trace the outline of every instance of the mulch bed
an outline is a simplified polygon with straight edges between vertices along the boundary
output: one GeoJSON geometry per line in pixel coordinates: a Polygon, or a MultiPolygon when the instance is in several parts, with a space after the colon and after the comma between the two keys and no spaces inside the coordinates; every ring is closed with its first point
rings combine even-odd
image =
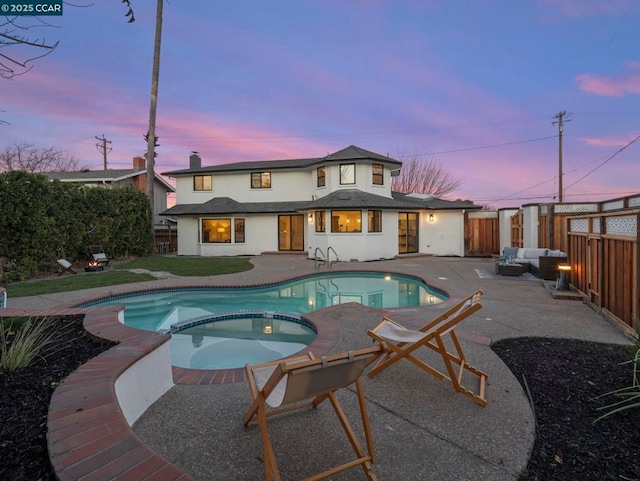
{"type": "Polygon", "coordinates": [[[632,385],[632,364],[626,362],[633,358],[633,351],[630,347],[572,340],[540,338],[517,338],[496,342],[492,347],[514,374],[533,401],[536,424],[537,436],[526,472],[520,477],[521,481],[543,480],[548,481],[587,480],[600,481],[610,480],[623,481],[640,479],[640,408],[624,411],[596,421],[609,410],[603,408],[618,400],[615,396],[599,396],[632,385]]]}
{"type": "MultiPolygon", "coordinates": [[[[497,342],[492,347],[508,366],[530,394],[536,415],[537,437],[528,466],[519,481],[615,480],[619,481],[640,480],[640,409],[631,410],[594,422],[605,411],[597,410],[613,401],[612,396],[596,399],[599,395],[631,385],[632,379],[631,364],[622,364],[633,356],[629,347],[571,340],[536,338],[516,338],[497,342]]],[[[83,363],[109,348],[111,344],[94,339],[83,330],[81,318],[62,319],[57,327],[55,349],[48,351],[46,359],[40,359],[31,366],[15,373],[0,371],[0,411],[2,415],[0,426],[0,480],[52,481],[56,479],[49,462],[46,441],[46,425],[49,400],[57,384],[83,363]]]]}
{"type": "Polygon", "coordinates": [[[96,339],[87,333],[82,326],[82,318],[66,318],[58,320],[55,325],[56,330],[54,340],[41,352],[42,356],[31,365],[15,372],[8,372],[0,369],[0,411],[1,415],[0,430],[0,480],[23,481],[53,481],[57,479],[54,474],[49,461],[46,438],[46,428],[48,408],[51,397],[59,382],[85,362],[111,347],[112,343],[96,339]]]}

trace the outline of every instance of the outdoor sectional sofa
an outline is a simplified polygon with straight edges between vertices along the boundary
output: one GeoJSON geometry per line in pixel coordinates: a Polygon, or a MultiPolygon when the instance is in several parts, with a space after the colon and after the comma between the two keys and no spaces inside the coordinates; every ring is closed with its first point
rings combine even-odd
{"type": "Polygon", "coordinates": [[[506,258],[513,258],[513,262],[523,265],[524,272],[529,272],[537,277],[547,280],[555,280],[558,276],[558,265],[567,262],[567,254],[559,250],[554,250],[543,248],[527,248],[505,247],[503,254],[506,258]]]}

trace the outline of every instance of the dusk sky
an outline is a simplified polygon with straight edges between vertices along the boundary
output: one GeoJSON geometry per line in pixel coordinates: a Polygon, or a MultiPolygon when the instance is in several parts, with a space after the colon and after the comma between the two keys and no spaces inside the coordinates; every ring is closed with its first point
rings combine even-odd
{"type": "MultiPolygon", "coordinates": [[[[172,0],[165,2],[157,123],[158,142],[157,172],[187,168],[190,151],[199,151],[204,166],[241,161],[320,157],[353,144],[403,161],[415,157],[440,162],[462,184],[449,198],[467,199],[494,208],[553,201],[558,191],[558,126],[554,115],[566,110],[563,149],[565,201],[599,201],[640,192],[640,140],[632,143],[640,134],[640,1],[636,0],[401,0],[360,0],[250,1],[172,0]]],[[[95,137],[104,135],[111,141],[108,168],[126,168],[147,149],[142,135],[147,132],[155,22],[155,0],[131,0],[137,21],[128,25],[125,6],[118,0],[98,0],[85,9],[65,5],[62,17],[46,17],[53,27],[29,31],[31,36],[61,43],[52,54],[35,62],[31,71],[12,80],[0,80],[0,124],[0,150],[20,141],[62,148],[91,170],[104,168],[95,137]]]]}

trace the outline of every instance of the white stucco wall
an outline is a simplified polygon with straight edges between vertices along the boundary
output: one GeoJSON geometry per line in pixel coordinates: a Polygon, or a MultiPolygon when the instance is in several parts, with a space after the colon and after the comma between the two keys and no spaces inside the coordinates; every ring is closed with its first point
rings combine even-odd
{"type": "Polygon", "coordinates": [[[523,208],[523,247],[528,248],[538,248],[539,210],[539,205],[524,205],[523,208]]]}
{"type": "Polygon", "coordinates": [[[199,219],[181,216],[178,219],[177,229],[178,245],[178,255],[200,255],[198,240],[198,220],[199,219]]]}
{"type": "Polygon", "coordinates": [[[215,197],[228,197],[240,202],[266,202],[311,200],[312,175],[310,171],[287,171],[273,170],[271,174],[271,188],[251,189],[251,171],[236,173],[212,173],[212,191],[193,191],[193,176],[179,177],[176,181],[178,193],[177,204],[203,203],[215,197]]]}
{"type": "Polygon", "coordinates": [[[464,256],[464,216],[463,212],[459,211],[452,212],[448,211],[427,211],[420,214],[419,247],[420,252],[437,256],[464,256]],[[428,218],[429,214],[434,214],[434,222],[428,222],[428,218]]]}
{"type": "Polygon", "coordinates": [[[499,228],[500,255],[502,254],[505,247],[510,247],[512,242],[511,235],[511,217],[518,212],[519,209],[515,208],[507,208],[498,210],[499,228]]]}
{"type": "MultiPolygon", "coordinates": [[[[388,166],[384,166],[384,176],[383,185],[374,185],[372,181],[373,179],[373,169],[371,163],[363,164],[356,164],[356,169],[355,184],[340,184],[340,163],[325,165],[326,183],[325,187],[317,187],[317,166],[314,167],[312,179],[313,193],[318,198],[322,197],[337,190],[348,189],[358,189],[373,194],[391,198],[391,174],[388,166]]],[[[354,163],[351,161],[345,161],[344,164],[354,163]]]]}
{"type": "MultiPolygon", "coordinates": [[[[224,243],[204,243],[200,242],[198,229],[203,218],[215,218],[215,216],[206,216],[199,218],[179,217],[178,222],[178,244],[179,248],[178,255],[223,256],[250,255],[259,255],[265,252],[278,251],[278,215],[256,215],[252,216],[238,216],[236,217],[245,219],[245,243],[236,242],[224,243]]],[[[305,245],[308,245],[308,233],[305,232],[305,245]]],[[[236,219],[235,216],[228,216],[224,218],[236,219]]]]}
{"type": "Polygon", "coordinates": [[[148,407],[174,386],[173,382],[169,342],[166,342],[158,348],[132,365],[116,379],[114,386],[117,399],[125,419],[130,426],[145,412],[148,407]]]}
{"type": "MultiPolygon", "coordinates": [[[[394,258],[398,253],[398,237],[397,232],[398,226],[397,215],[396,211],[390,212],[382,211],[382,232],[370,233],[366,231],[368,226],[365,220],[363,233],[330,233],[330,226],[327,226],[328,232],[324,233],[315,233],[315,224],[309,224],[306,239],[308,247],[308,258],[314,258],[316,248],[320,248],[325,259],[328,247],[332,247],[338,255],[339,261],[349,261],[353,260],[364,261],[394,258]]],[[[367,211],[363,210],[363,220],[367,218],[367,211]]],[[[334,260],[333,251],[329,257],[334,260]]]]}

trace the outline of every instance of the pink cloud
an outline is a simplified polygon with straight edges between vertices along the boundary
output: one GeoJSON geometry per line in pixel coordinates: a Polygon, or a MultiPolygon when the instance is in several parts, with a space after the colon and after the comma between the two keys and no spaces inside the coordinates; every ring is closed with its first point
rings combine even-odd
{"type": "Polygon", "coordinates": [[[561,12],[565,16],[571,18],[585,17],[606,14],[614,14],[627,11],[629,7],[629,0],[609,0],[604,2],[600,0],[539,0],[539,5],[550,7],[561,12]]]}
{"type": "Polygon", "coordinates": [[[636,94],[640,93],[640,74],[629,74],[618,78],[612,77],[596,76],[588,74],[582,74],[575,77],[580,89],[585,92],[603,96],[616,97],[621,97],[630,94],[636,94]]]}
{"type": "Polygon", "coordinates": [[[593,147],[621,148],[629,143],[636,136],[629,136],[622,138],[619,137],[615,138],[595,138],[581,137],[579,140],[588,146],[593,147]]]}

